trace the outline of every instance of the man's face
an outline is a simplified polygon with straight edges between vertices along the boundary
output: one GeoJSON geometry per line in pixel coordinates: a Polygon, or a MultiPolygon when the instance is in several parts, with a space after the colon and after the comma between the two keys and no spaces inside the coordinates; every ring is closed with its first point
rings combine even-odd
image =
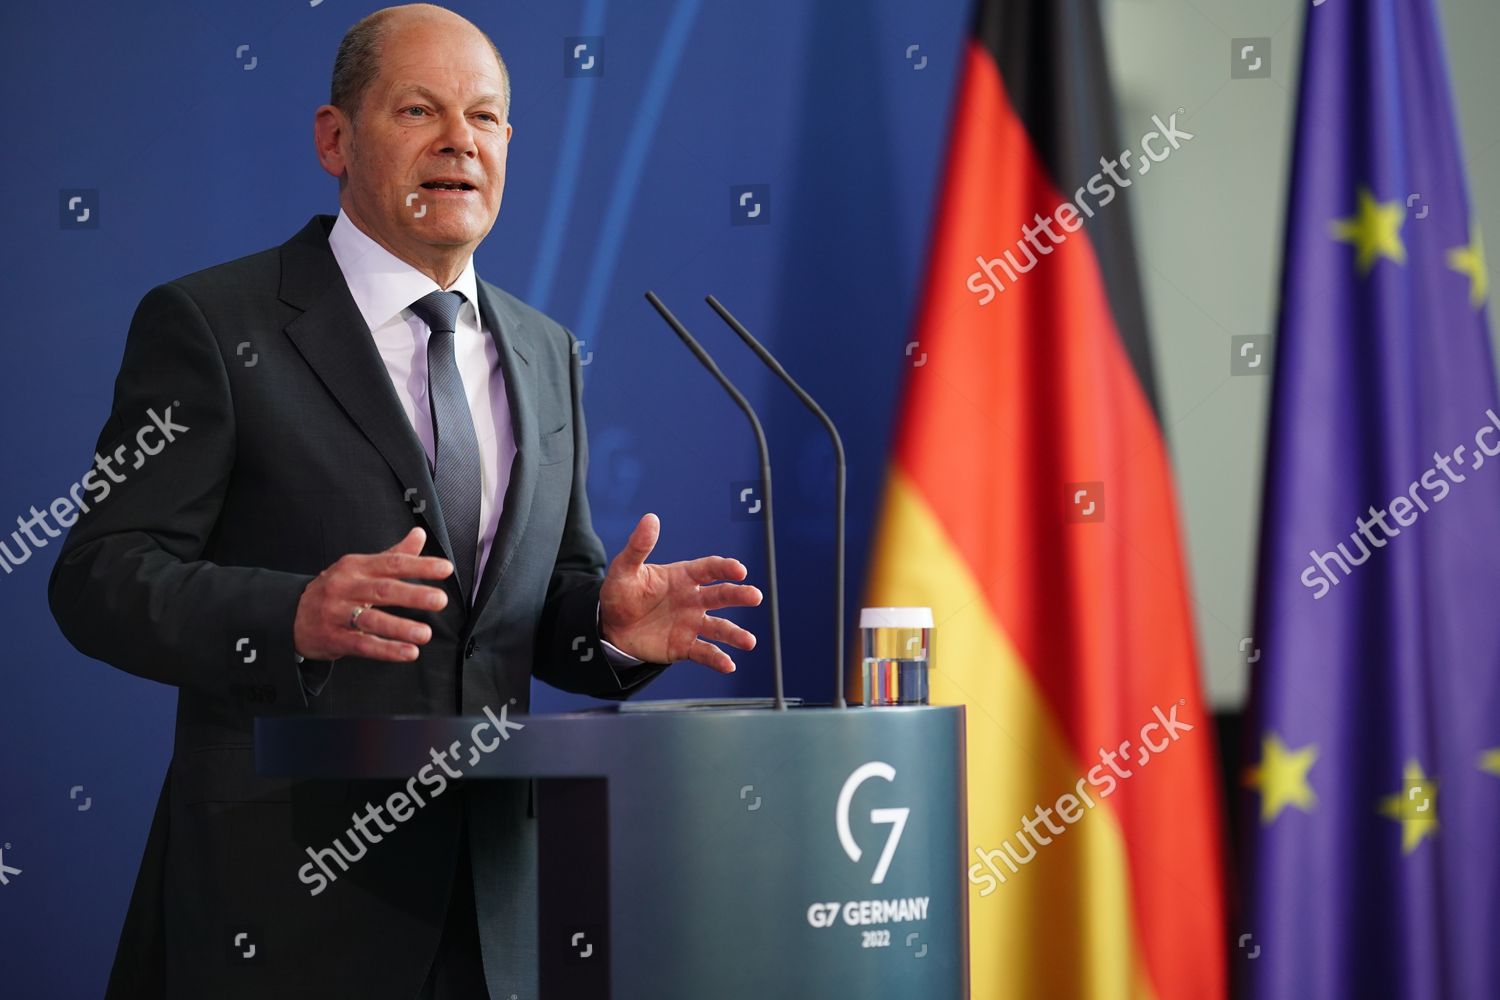
{"type": "Polygon", "coordinates": [[[379,73],[365,94],[351,124],[337,140],[347,180],[341,199],[345,210],[381,243],[407,261],[429,259],[435,251],[471,253],[493,226],[501,205],[509,137],[499,66],[487,42],[471,27],[443,22],[423,22],[395,27],[381,46],[379,73]]]}

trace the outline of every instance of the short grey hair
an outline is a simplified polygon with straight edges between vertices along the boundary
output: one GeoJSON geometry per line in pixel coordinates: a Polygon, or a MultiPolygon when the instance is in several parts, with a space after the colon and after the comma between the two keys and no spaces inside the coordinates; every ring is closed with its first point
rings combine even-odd
{"type": "MultiPolygon", "coordinates": [[[[337,51],[332,74],[329,103],[345,112],[351,120],[355,118],[369,88],[378,74],[380,49],[391,28],[393,7],[373,12],[354,24],[344,36],[337,51]]],[[[503,115],[508,120],[511,97],[511,86],[508,70],[498,48],[489,36],[475,26],[489,44],[498,64],[502,81],[503,115]]]]}

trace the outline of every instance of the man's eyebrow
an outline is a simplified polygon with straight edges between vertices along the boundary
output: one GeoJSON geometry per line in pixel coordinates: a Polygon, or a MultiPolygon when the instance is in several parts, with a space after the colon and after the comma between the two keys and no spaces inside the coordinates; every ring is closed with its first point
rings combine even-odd
{"type": "MultiPolygon", "coordinates": [[[[398,88],[394,93],[398,97],[411,93],[415,93],[436,104],[441,104],[442,100],[434,93],[420,84],[408,84],[398,88]]],[[[479,96],[471,102],[470,106],[488,103],[498,105],[503,104],[503,96],[497,93],[488,93],[479,96]]]]}

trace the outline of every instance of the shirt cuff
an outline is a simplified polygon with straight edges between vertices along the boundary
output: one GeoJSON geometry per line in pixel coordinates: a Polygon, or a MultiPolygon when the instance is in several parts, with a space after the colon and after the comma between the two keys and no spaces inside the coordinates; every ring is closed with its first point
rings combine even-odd
{"type": "MultiPolygon", "coordinates": [[[[607,641],[603,639],[601,634],[599,642],[611,666],[616,667],[633,667],[647,662],[622,651],[607,641]]],[[[600,610],[596,604],[596,633],[599,628],[600,610]]]]}

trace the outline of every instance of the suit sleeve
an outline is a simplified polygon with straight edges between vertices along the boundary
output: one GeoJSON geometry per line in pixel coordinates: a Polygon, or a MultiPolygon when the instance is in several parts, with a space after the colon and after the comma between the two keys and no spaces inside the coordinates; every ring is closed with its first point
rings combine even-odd
{"type": "Polygon", "coordinates": [[[568,352],[574,446],[574,467],[570,502],[562,539],[538,627],[532,671],[537,678],[559,689],[606,699],[626,699],[665,670],[668,664],[616,665],[603,646],[598,623],[599,597],[606,565],[606,553],[592,526],[586,489],[588,448],[582,400],[582,372],[577,350],[568,352]]]}
{"type": "Polygon", "coordinates": [[[311,576],[251,567],[218,565],[201,557],[218,520],[235,459],[236,419],[224,360],[199,306],[183,288],[167,283],[149,291],[133,316],[109,416],[96,445],[95,465],[83,478],[86,494],[53,569],[48,590],[50,608],[63,633],[80,652],[138,676],[242,703],[252,712],[307,705],[293,650],[295,608],[311,576]],[[115,476],[108,476],[98,461],[116,458],[115,476]]]}

